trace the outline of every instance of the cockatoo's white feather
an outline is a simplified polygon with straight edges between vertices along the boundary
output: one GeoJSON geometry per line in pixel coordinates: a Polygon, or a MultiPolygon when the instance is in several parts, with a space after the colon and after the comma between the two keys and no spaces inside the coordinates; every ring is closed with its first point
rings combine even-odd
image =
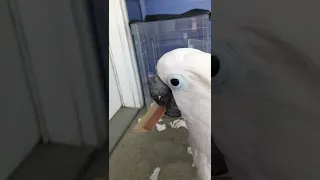
{"type": "Polygon", "coordinates": [[[171,88],[173,96],[182,115],[186,122],[189,134],[189,141],[193,154],[194,162],[197,168],[199,176],[201,180],[211,180],[211,55],[207,53],[195,49],[187,48],[180,48],[167,53],[160,58],[157,65],[157,73],[161,80],[171,88]],[[179,86],[173,86],[170,82],[171,79],[179,79],[179,86]]]}

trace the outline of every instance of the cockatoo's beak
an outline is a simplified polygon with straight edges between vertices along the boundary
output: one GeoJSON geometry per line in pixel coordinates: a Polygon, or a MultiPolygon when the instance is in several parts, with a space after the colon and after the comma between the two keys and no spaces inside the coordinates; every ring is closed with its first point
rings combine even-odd
{"type": "Polygon", "coordinates": [[[149,83],[149,88],[150,94],[152,98],[158,105],[167,107],[167,109],[165,113],[167,116],[174,117],[180,117],[181,115],[180,111],[177,106],[171,90],[164,82],[162,82],[160,78],[156,75],[154,77],[150,78],[149,83]]]}
{"type": "Polygon", "coordinates": [[[149,84],[148,83],[149,87],[150,94],[152,98],[155,102],[148,111],[134,128],[135,133],[136,132],[150,132],[156,124],[164,114],[171,117],[180,117],[181,115],[180,111],[177,107],[171,91],[169,87],[164,83],[163,83],[157,75],[156,75],[150,79],[149,84]]]}

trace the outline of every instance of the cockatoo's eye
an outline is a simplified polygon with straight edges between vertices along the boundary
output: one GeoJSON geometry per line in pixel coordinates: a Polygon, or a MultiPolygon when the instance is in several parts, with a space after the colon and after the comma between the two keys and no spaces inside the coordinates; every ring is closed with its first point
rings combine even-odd
{"type": "Polygon", "coordinates": [[[174,75],[172,76],[168,79],[168,83],[167,83],[172,90],[180,90],[185,88],[187,84],[183,76],[178,75],[174,75]]]}
{"type": "Polygon", "coordinates": [[[174,78],[170,80],[171,85],[174,86],[178,86],[179,84],[179,80],[175,78],[174,78]]]}

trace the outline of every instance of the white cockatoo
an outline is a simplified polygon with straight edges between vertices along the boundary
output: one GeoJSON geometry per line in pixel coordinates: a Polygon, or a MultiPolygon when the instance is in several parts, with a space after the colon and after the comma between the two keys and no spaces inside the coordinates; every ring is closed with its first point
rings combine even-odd
{"type": "MultiPolygon", "coordinates": [[[[153,106],[143,118],[145,120],[135,129],[142,129],[150,131],[157,121],[162,115],[164,113],[169,116],[174,117],[182,116],[186,123],[189,135],[189,144],[191,148],[195,165],[197,169],[198,180],[211,180],[211,146],[212,146],[211,131],[211,54],[190,48],[180,48],[169,52],[163,55],[159,60],[156,67],[157,73],[149,82],[149,88],[152,99],[160,106],[153,106]],[[165,107],[160,111],[161,107],[165,107]]],[[[226,167],[221,153],[216,151],[218,150],[213,142],[213,154],[215,162],[213,174],[222,174],[227,172],[226,167]]]]}
{"type": "Polygon", "coordinates": [[[199,50],[188,48],[181,48],[169,52],[163,55],[159,60],[157,64],[157,74],[161,80],[163,82],[170,88],[174,99],[177,106],[180,111],[182,116],[186,122],[189,135],[189,143],[193,153],[194,163],[197,169],[199,178],[202,180],[211,180],[211,54],[206,53],[199,50]]]}

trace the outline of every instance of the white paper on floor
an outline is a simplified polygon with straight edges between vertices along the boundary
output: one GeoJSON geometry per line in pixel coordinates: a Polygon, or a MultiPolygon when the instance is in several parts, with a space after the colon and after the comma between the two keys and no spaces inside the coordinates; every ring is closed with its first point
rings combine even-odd
{"type": "Polygon", "coordinates": [[[193,156],[192,152],[191,147],[187,147],[187,153],[192,156],[193,156]]]}
{"type": "Polygon", "coordinates": [[[158,131],[162,131],[166,129],[166,124],[158,124],[157,122],[156,127],[158,131]]]}
{"type": "MultiPolygon", "coordinates": [[[[192,150],[191,150],[191,147],[187,147],[187,152],[190,155],[193,156],[192,150]]],[[[195,167],[195,163],[194,163],[194,160],[193,160],[193,162],[192,162],[192,167],[195,167]]],[[[197,151],[195,152],[197,156],[197,151]]],[[[195,159],[193,158],[193,159],[195,159]]]]}
{"type": "Polygon", "coordinates": [[[159,172],[160,172],[160,168],[158,167],[156,168],[154,169],[156,170],[154,170],[152,175],[150,176],[149,180],[158,180],[159,172]]]}
{"type": "Polygon", "coordinates": [[[181,127],[183,127],[187,129],[187,127],[185,121],[181,119],[178,119],[174,120],[175,121],[169,123],[169,125],[172,127],[170,128],[177,129],[181,127]]]}

